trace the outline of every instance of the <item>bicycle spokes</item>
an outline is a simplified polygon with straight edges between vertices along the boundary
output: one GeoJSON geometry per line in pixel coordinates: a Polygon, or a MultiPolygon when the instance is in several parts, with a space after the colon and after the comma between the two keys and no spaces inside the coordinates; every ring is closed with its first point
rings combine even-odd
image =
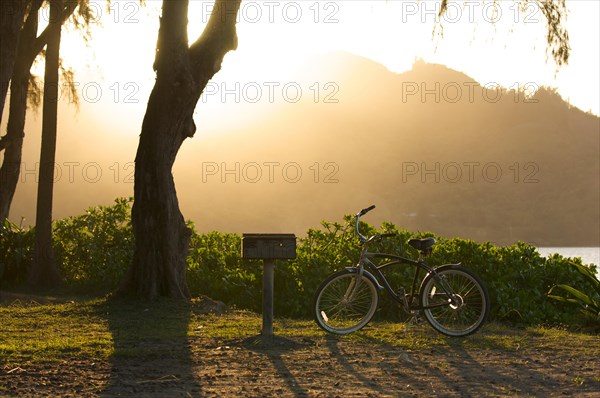
{"type": "Polygon", "coordinates": [[[359,293],[361,282],[361,278],[358,276],[354,276],[350,281],[348,287],[344,296],[344,300],[346,303],[351,302],[355,296],[358,291],[359,293]]]}
{"type": "Polygon", "coordinates": [[[344,271],[334,275],[319,289],[315,303],[318,323],[323,328],[334,333],[343,334],[356,330],[368,323],[375,311],[377,303],[377,291],[373,282],[364,276],[351,272],[344,271]]]}
{"type": "Polygon", "coordinates": [[[454,336],[462,336],[472,333],[480,327],[487,313],[489,305],[484,289],[475,276],[466,270],[458,267],[448,266],[430,277],[424,283],[422,294],[422,304],[427,319],[434,328],[443,333],[454,336]]]}

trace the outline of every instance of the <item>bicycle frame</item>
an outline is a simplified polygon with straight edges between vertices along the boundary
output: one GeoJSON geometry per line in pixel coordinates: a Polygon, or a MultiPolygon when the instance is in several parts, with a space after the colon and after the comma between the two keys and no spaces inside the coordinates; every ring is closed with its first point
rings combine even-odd
{"type": "MultiPolygon", "coordinates": [[[[426,271],[425,275],[429,273],[433,274],[435,279],[436,272],[435,269],[427,264],[422,260],[414,260],[396,255],[384,253],[370,253],[365,251],[362,256],[358,266],[350,269],[360,274],[365,267],[375,279],[380,290],[385,289],[395,301],[403,305],[407,312],[419,310],[430,309],[449,305],[445,303],[424,307],[418,304],[418,282],[423,279],[419,278],[420,270],[426,271]],[[415,267],[415,272],[413,277],[412,286],[407,296],[404,287],[400,287],[400,291],[396,293],[381,270],[389,267],[403,264],[408,264],[415,267]],[[392,259],[393,261],[378,265],[371,261],[371,258],[392,259]]],[[[452,302],[452,293],[443,281],[439,279],[444,292],[448,297],[448,302],[452,302]]]]}
{"type": "Polygon", "coordinates": [[[354,269],[361,275],[365,266],[374,278],[380,290],[385,289],[395,301],[403,305],[407,312],[418,310],[430,309],[445,306],[452,302],[454,293],[444,280],[438,277],[435,267],[429,266],[424,260],[424,253],[420,252],[418,260],[411,259],[397,255],[385,253],[372,253],[367,251],[367,247],[369,243],[377,238],[383,238],[385,235],[376,235],[368,238],[361,234],[359,230],[359,221],[361,216],[375,207],[373,206],[360,212],[356,216],[355,230],[358,236],[363,245],[359,262],[354,269]],[[421,270],[425,270],[425,276],[430,273],[438,281],[448,298],[448,302],[431,306],[424,307],[419,305],[417,284],[420,279],[419,274],[421,270]],[[389,283],[382,270],[390,266],[406,264],[416,267],[409,296],[410,301],[408,301],[405,289],[402,285],[397,293],[389,283]],[[375,264],[371,259],[375,258],[393,260],[380,265],[375,264]],[[414,299],[417,298],[416,305],[414,299]]]}

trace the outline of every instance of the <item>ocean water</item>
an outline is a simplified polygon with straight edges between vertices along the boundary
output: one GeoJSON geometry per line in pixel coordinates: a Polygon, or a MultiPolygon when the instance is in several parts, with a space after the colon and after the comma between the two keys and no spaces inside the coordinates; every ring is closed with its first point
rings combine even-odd
{"type": "Polygon", "coordinates": [[[564,257],[581,257],[583,264],[595,264],[597,268],[599,268],[600,260],[600,247],[538,247],[537,249],[540,254],[541,255],[546,257],[552,254],[558,253],[564,257]]]}

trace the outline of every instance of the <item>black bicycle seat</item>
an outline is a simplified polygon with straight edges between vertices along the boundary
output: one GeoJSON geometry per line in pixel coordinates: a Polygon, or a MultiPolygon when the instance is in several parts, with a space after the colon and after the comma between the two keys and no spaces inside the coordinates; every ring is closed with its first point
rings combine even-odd
{"type": "Polygon", "coordinates": [[[436,242],[435,238],[431,237],[428,238],[422,239],[410,239],[408,242],[409,246],[410,245],[414,248],[420,251],[424,251],[430,248],[436,244],[436,242]]]}

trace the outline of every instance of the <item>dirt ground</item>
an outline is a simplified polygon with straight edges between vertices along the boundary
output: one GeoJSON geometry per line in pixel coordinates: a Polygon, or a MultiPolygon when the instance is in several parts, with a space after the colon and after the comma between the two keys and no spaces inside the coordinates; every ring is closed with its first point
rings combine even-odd
{"type": "MultiPolygon", "coordinates": [[[[201,326],[195,327],[194,333],[182,332],[180,337],[154,340],[137,339],[134,344],[124,338],[119,344],[119,331],[113,331],[115,343],[123,354],[96,361],[74,353],[60,362],[27,362],[18,366],[0,362],[0,396],[17,397],[312,397],[478,397],[486,396],[600,397],[600,339],[590,335],[583,339],[549,338],[542,333],[484,326],[477,334],[478,343],[464,339],[451,339],[445,344],[430,344],[432,337],[424,338],[422,344],[415,344],[414,338],[428,333],[437,336],[427,325],[415,325],[399,334],[397,342],[391,345],[377,337],[377,325],[370,326],[375,333],[364,333],[358,338],[339,337],[316,332],[287,337],[278,336],[268,339],[258,335],[242,338],[223,336],[217,338],[201,326]]],[[[279,325],[287,330],[295,330],[293,326],[279,325]]]]}
{"type": "Polygon", "coordinates": [[[0,369],[0,379],[10,397],[244,397],[415,397],[550,396],[600,397],[600,362],[597,357],[590,357],[582,350],[573,355],[570,349],[558,350],[554,348],[532,350],[484,349],[467,349],[459,340],[449,348],[406,350],[399,346],[394,347],[331,337],[315,338],[274,338],[271,342],[258,337],[227,341],[225,345],[203,340],[201,336],[190,344],[191,358],[148,357],[144,360],[121,358],[116,361],[97,363],[65,360],[60,366],[37,363],[11,369],[0,369]]]}

